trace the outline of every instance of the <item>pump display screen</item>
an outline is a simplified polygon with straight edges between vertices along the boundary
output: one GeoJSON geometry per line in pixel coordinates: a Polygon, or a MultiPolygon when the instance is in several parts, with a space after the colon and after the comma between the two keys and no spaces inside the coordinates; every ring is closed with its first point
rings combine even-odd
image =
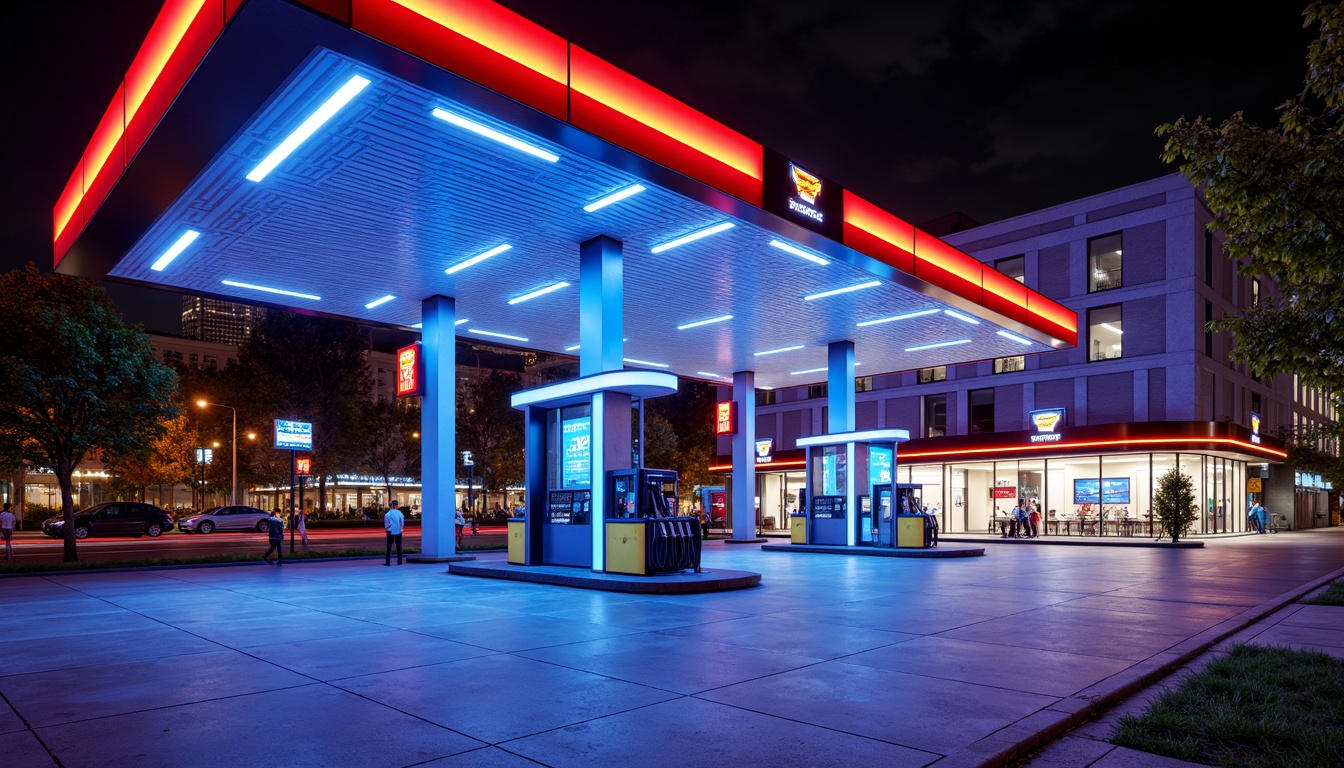
{"type": "Polygon", "coordinates": [[[818,495],[812,498],[812,515],[814,519],[836,519],[845,517],[845,496],[818,495]]]}
{"type": "Polygon", "coordinates": [[[588,515],[591,496],[587,489],[577,491],[550,491],[547,499],[546,522],[553,524],[566,524],[583,525],[588,524],[588,515]]]}
{"type": "Polygon", "coordinates": [[[561,425],[562,462],[561,469],[562,487],[588,486],[590,481],[591,461],[591,415],[562,420],[561,425]]]}

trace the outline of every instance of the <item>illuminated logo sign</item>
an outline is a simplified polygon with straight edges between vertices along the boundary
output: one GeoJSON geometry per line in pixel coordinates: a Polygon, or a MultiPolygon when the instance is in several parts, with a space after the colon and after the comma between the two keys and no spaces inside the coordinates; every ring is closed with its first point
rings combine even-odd
{"type": "Polygon", "coordinates": [[[1062,434],[1056,431],[1057,427],[1062,427],[1066,413],[1066,409],[1062,408],[1032,410],[1028,415],[1037,432],[1029,437],[1031,443],[1039,443],[1058,442],[1062,440],[1062,434]]]}
{"type": "Polygon", "coordinates": [[[836,240],[843,239],[843,190],[833,182],[801,167],[782,155],[767,149],[765,153],[763,208],[787,220],[836,240]]]}
{"type": "Polygon", "coordinates": [[[1251,443],[1256,444],[1261,444],[1261,437],[1260,432],[1261,418],[1259,414],[1251,411],[1250,416],[1251,443]]]}
{"type": "Polygon", "coordinates": [[[197,448],[195,452],[196,454],[196,464],[201,465],[213,464],[213,449],[209,448],[197,448]]]}
{"type": "Polygon", "coordinates": [[[716,435],[727,435],[736,434],[733,407],[733,402],[717,402],[716,413],[716,435]]]}
{"type": "Polygon", "coordinates": [[[313,423],[276,419],[275,424],[275,448],[279,449],[300,450],[313,450],[313,423]]]}
{"type": "Polygon", "coordinates": [[[400,397],[419,396],[423,394],[423,375],[421,346],[418,342],[398,350],[397,359],[396,396],[400,397]]]}
{"type": "Polygon", "coordinates": [[[755,441],[756,461],[757,464],[768,463],[772,461],[772,455],[773,439],[760,439],[755,441]]]}
{"type": "Polygon", "coordinates": [[[295,461],[295,474],[301,476],[307,476],[311,475],[312,460],[311,457],[305,456],[303,457],[297,457],[295,461]]]}

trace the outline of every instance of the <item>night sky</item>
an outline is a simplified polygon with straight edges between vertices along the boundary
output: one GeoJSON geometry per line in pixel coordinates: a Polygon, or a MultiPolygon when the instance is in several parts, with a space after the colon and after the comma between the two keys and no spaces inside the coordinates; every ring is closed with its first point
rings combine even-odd
{"type": "MultiPolygon", "coordinates": [[[[1054,0],[1043,2],[896,2],[829,0],[503,0],[503,4],[738,130],[915,223],[957,211],[985,223],[1173,172],[1159,161],[1154,127],[1183,115],[1223,118],[1239,109],[1263,124],[1274,120],[1273,108],[1302,87],[1306,46],[1315,31],[1302,29],[1302,1],[1235,4],[1208,1],[1054,0]]],[[[0,16],[9,97],[1,127],[5,152],[2,270],[31,261],[51,268],[51,208],[161,4],[152,0],[89,1],[26,0],[4,3],[0,16]]],[[[131,320],[161,332],[178,333],[179,297],[119,286],[113,292],[131,320]]]]}

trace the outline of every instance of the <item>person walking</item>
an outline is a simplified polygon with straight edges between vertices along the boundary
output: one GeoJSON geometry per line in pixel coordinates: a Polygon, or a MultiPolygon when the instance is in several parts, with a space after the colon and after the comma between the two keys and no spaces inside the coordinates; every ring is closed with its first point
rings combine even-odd
{"type": "Polygon", "coordinates": [[[12,504],[8,502],[3,503],[3,511],[0,511],[0,536],[4,540],[5,561],[12,561],[13,557],[12,544],[12,539],[15,523],[15,517],[11,510],[12,504]]]}
{"type": "Polygon", "coordinates": [[[397,563],[400,567],[403,563],[402,537],[405,521],[404,515],[398,508],[399,502],[394,499],[389,502],[389,507],[383,519],[386,536],[385,566],[391,566],[391,554],[394,542],[397,552],[397,563]]]}
{"type": "Polygon", "coordinates": [[[309,542],[306,530],[306,510],[300,508],[295,519],[296,531],[301,538],[303,546],[303,552],[309,553],[309,542]]]}
{"type": "Polygon", "coordinates": [[[465,517],[461,509],[455,511],[455,522],[456,546],[460,548],[462,545],[463,534],[466,523],[465,517]]]}
{"type": "Polygon", "coordinates": [[[263,558],[267,563],[279,566],[283,564],[282,556],[284,531],[284,523],[280,516],[279,509],[274,509],[266,520],[268,528],[268,538],[270,546],[263,558]],[[273,551],[276,555],[276,561],[272,563],[269,557],[273,551]]]}

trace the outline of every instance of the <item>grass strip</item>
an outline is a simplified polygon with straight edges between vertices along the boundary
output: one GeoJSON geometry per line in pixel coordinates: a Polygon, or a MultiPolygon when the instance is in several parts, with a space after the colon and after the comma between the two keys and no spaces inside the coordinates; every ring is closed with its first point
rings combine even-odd
{"type": "Polygon", "coordinates": [[[1344,578],[1331,583],[1324,591],[1312,598],[1300,601],[1307,604],[1338,606],[1344,606],[1344,578]]]}
{"type": "Polygon", "coordinates": [[[1139,716],[1124,716],[1110,742],[1122,746],[1188,761],[1231,768],[1338,768],[1344,761],[1344,662],[1323,653],[1237,644],[1227,657],[1215,660],[1185,680],[1178,689],[1162,695],[1139,716]]]}

